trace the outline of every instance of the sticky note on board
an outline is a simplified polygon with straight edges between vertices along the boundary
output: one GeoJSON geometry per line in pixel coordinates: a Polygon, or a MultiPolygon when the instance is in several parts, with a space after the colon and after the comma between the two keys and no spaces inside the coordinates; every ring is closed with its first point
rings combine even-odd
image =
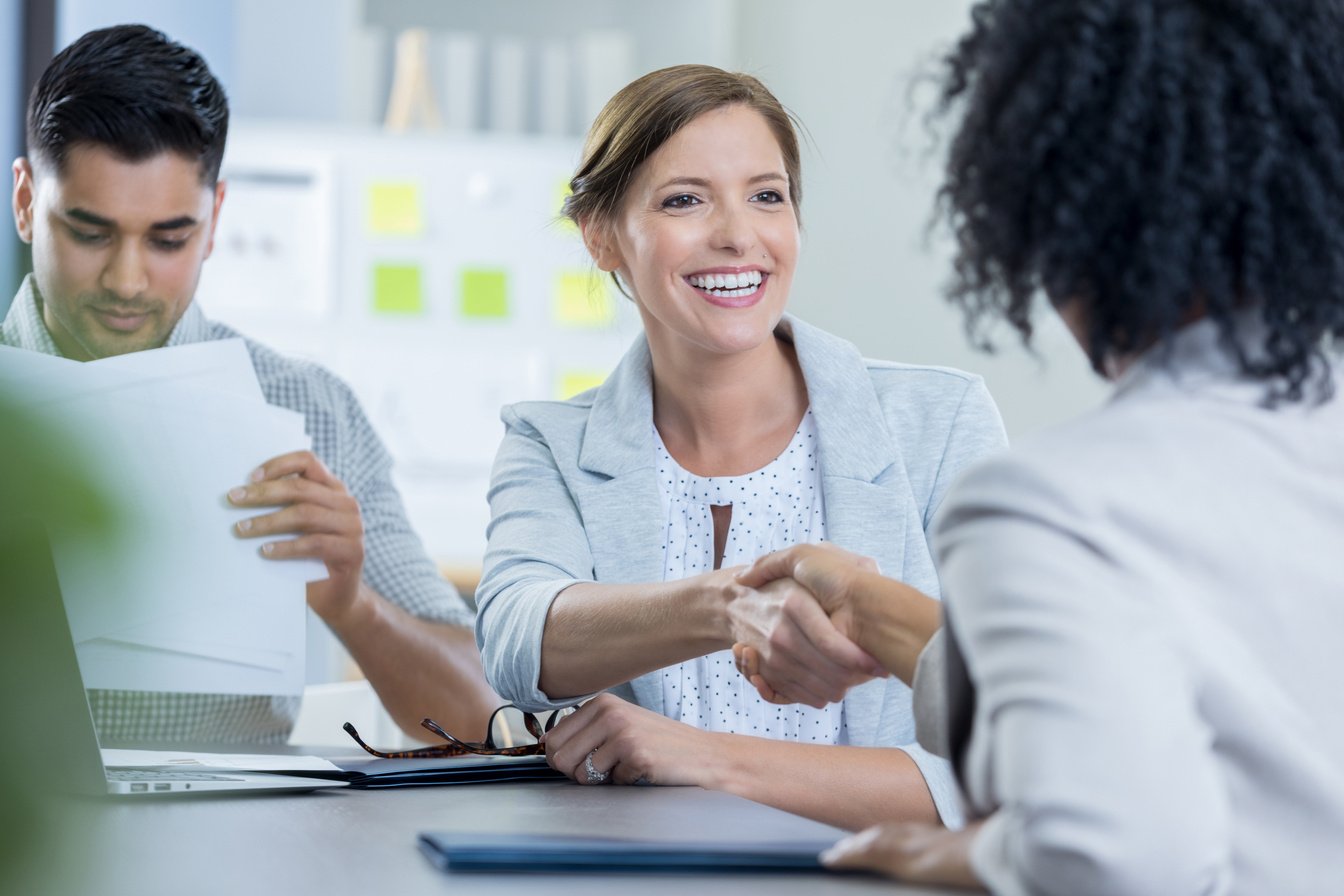
{"type": "Polygon", "coordinates": [[[553,317],[556,323],[572,327],[602,327],[612,323],[615,316],[615,305],[604,274],[596,271],[562,272],[556,276],[553,306],[553,317]]]}
{"type": "Polygon", "coordinates": [[[462,317],[470,319],[503,319],[509,316],[507,288],[508,284],[507,274],[504,270],[494,269],[464,269],[461,275],[460,284],[460,310],[462,317]]]}
{"type": "Polygon", "coordinates": [[[403,315],[422,314],[425,309],[422,272],[420,266],[412,264],[375,264],[373,271],[373,311],[384,314],[403,315]]]}
{"type": "Polygon", "coordinates": [[[561,370],[556,383],[555,395],[558,400],[565,400],[587,390],[601,385],[607,377],[607,372],[589,370],[561,370]]]}
{"type": "Polygon", "coordinates": [[[369,184],[367,195],[367,230],[371,235],[388,236],[414,236],[424,232],[424,217],[420,186],[412,183],[381,182],[369,184]]]}

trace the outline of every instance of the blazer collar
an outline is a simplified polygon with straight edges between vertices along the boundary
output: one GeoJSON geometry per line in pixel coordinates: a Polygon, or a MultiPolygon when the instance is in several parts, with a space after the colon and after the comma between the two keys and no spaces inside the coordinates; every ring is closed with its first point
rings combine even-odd
{"type": "MultiPolygon", "coordinates": [[[[774,332],[794,344],[808,390],[809,402],[818,425],[820,448],[826,461],[826,476],[872,481],[899,459],[863,358],[854,345],[786,314],[774,332]]],[[[579,459],[579,466],[586,471],[614,477],[636,469],[647,468],[652,462],[652,393],[651,360],[647,339],[641,335],[595,395],[579,459]]]]}
{"type": "Polygon", "coordinates": [[[810,406],[817,423],[819,446],[826,476],[872,482],[900,459],[864,359],[853,344],[786,314],[775,332],[794,343],[808,390],[810,406]]]}

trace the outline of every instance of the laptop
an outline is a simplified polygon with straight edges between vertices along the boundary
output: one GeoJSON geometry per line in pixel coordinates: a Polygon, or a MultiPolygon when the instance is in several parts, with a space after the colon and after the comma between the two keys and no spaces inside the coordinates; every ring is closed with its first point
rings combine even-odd
{"type": "Polygon", "coordinates": [[[129,768],[105,768],[82,679],[46,531],[38,521],[0,520],[0,602],[7,618],[0,628],[0,719],[4,719],[7,762],[18,756],[32,768],[10,769],[11,775],[42,791],[82,794],[150,795],[215,793],[225,791],[309,791],[321,788],[348,786],[346,781],[248,771],[200,770],[166,767],[170,757],[180,755],[164,752],[164,766],[150,764],[129,768]]]}

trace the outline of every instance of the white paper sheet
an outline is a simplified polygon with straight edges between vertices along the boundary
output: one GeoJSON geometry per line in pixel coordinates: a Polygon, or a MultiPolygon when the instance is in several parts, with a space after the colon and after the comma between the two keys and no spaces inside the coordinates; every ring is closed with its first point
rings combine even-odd
{"type": "Polygon", "coordinates": [[[265,403],[243,342],[229,340],[137,353],[82,365],[29,352],[0,354],[0,381],[10,387],[23,382],[23,395],[75,436],[99,476],[125,513],[127,522],[112,551],[83,542],[70,532],[53,532],[54,555],[85,685],[92,688],[244,694],[300,694],[305,680],[306,582],[327,577],[320,561],[265,560],[257,551],[265,539],[237,539],[231,527],[240,519],[267,511],[230,507],[224,495],[263,460],[310,446],[302,415],[265,403]]]}
{"type": "Polygon", "coordinates": [[[244,771],[342,771],[339,767],[320,757],[303,755],[233,754],[147,750],[135,750],[103,748],[101,752],[104,766],[111,768],[151,768],[176,767],[244,771]]]}

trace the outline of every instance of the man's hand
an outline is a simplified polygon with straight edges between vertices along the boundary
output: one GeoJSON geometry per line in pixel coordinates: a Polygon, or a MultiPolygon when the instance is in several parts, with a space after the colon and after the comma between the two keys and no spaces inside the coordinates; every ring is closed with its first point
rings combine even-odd
{"type": "Polygon", "coordinates": [[[292,539],[264,542],[260,553],[269,559],[316,558],[326,563],[329,579],[308,584],[307,601],[322,618],[330,621],[349,611],[358,599],[364,558],[363,527],[358,502],[310,450],[282,455],[266,462],[249,476],[248,484],[228,492],[229,503],[239,507],[279,507],[276,511],[239,521],[234,528],[238,537],[261,538],[278,535],[297,535],[292,539]]]}
{"type": "Polygon", "coordinates": [[[977,822],[959,831],[950,831],[942,826],[913,822],[877,825],[843,840],[822,854],[821,860],[827,867],[839,870],[868,870],[913,883],[983,889],[983,884],[974,873],[970,860],[971,845],[982,823],[977,822]]]}

